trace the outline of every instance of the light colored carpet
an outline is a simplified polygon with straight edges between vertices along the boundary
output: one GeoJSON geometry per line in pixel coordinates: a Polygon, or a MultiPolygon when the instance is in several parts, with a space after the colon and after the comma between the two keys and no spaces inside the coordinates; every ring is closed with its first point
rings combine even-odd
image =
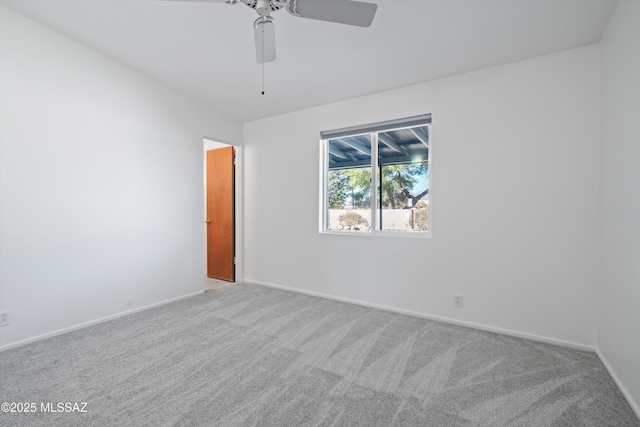
{"type": "Polygon", "coordinates": [[[587,426],[638,427],[640,423],[594,354],[304,295],[245,284],[224,286],[199,296],[0,353],[0,402],[36,402],[38,413],[0,413],[0,426],[341,426],[587,426]],[[86,402],[86,413],[42,413],[40,404],[86,402]]]}

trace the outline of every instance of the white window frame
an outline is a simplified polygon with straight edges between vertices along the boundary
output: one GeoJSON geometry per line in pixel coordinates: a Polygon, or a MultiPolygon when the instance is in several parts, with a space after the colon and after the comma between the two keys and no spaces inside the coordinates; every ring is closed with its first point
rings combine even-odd
{"type": "Polygon", "coordinates": [[[320,132],[320,200],[319,230],[321,234],[348,236],[392,237],[428,239],[432,238],[432,219],[433,207],[431,202],[433,193],[432,133],[431,114],[424,115],[353,127],[320,132]],[[429,142],[427,159],[429,171],[428,188],[428,206],[427,231],[415,232],[407,232],[379,229],[378,194],[378,133],[408,128],[418,126],[427,126],[429,130],[429,142]],[[371,135],[371,167],[372,175],[370,208],[372,226],[369,232],[349,232],[333,231],[328,229],[328,197],[329,141],[339,135],[352,137],[362,135],[371,135]]]}

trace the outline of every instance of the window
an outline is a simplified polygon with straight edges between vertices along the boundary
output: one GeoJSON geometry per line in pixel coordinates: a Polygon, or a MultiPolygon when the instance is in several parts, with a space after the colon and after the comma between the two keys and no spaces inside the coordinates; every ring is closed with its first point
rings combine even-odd
{"type": "Polygon", "coordinates": [[[321,132],[322,161],[321,216],[320,232],[351,233],[378,235],[429,236],[431,230],[429,197],[431,152],[431,115],[423,115],[414,117],[355,127],[321,132]]]}

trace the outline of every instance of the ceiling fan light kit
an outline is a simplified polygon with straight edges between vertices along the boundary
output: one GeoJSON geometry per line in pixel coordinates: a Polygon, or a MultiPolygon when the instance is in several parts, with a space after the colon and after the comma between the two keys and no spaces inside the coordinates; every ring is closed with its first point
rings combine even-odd
{"type": "Polygon", "coordinates": [[[254,30],[256,50],[256,58],[258,63],[264,63],[273,61],[276,59],[275,40],[275,22],[273,17],[269,16],[260,16],[254,23],[254,30]]]}
{"type": "Polygon", "coordinates": [[[256,59],[259,64],[274,61],[276,57],[275,32],[275,20],[269,15],[283,8],[292,16],[342,24],[364,27],[370,27],[377,9],[376,4],[350,0],[168,0],[175,1],[236,4],[242,3],[255,10],[260,16],[254,23],[254,30],[256,46],[256,59]]]}

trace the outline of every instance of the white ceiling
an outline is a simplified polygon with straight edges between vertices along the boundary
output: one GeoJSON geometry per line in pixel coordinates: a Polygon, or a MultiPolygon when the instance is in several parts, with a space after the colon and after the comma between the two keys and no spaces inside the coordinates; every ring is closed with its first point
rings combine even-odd
{"type": "Polygon", "coordinates": [[[1,0],[2,4],[121,62],[156,78],[243,122],[378,92],[456,74],[599,42],[616,4],[616,0],[371,0],[379,5],[371,28],[362,28],[293,17],[283,10],[273,13],[276,23],[277,61],[265,64],[264,75],[266,95],[261,95],[261,66],[256,63],[252,25],[258,14],[245,5],[153,0],[1,0]]]}

